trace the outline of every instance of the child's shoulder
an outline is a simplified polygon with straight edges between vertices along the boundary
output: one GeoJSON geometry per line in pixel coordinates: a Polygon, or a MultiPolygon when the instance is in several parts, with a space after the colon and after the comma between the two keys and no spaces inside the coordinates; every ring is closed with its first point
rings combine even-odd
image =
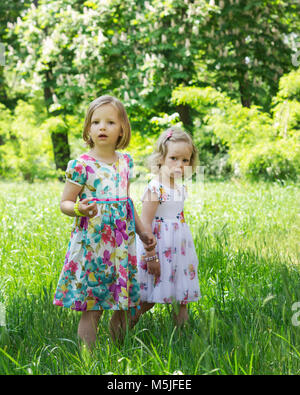
{"type": "Polygon", "coordinates": [[[151,189],[155,189],[159,191],[160,191],[161,194],[165,194],[167,192],[165,191],[170,191],[170,187],[167,186],[162,183],[160,179],[157,176],[153,178],[148,182],[147,187],[151,189]]]}
{"type": "Polygon", "coordinates": [[[126,152],[122,153],[118,152],[119,157],[123,157],[125,161],[126,161],[129,166],[133,165],[133,160],[131,154],[130,154],[126,152]]]}
{"type": "Polygon", "coordinates": [[[68,163],[67,169],[69,170],[79,166],[85,167],[86,165],[84,158],[81,157],[84,155],[80,155],[80,156],[70,159],[68,163]]]}
{"type": "Polygon", "coordinates": [[[73,159],[70,160],[67,167],[66,172],[70,177],[70,174],[74,173],[78,173],[81,175],[88,173],[94,173],[95,171],[95,167],[99,167],[97,164],[97,160],[89,155],[87,154],[82,154],[77,157],[73,159]]]}
{"type": "Polygon", "coordinates": [[[71,159],[68,163],[67,168],[65,173],[66,175],[66,179],[71,182],[79,185],[83,185],[86,183],[87,179],[87,169],[90,168],[80,156],[80,157],[79,157],[75,159],[71,159]]]}
{"type": "Polygon", "coordinates": [[[168,186],[162,183],[157,176],[156,176],[149,181],[145,189],[149,189],[150,191],[155,193],[159,196],[159,200],[165,202],[173,199],[170,197],[175,193],[179,200],[180,199],[183,195],[184,199],[187,197],[187,189],[185,184],[177,185],[174,186],[174,188],[170,188],[170,186],[168,186]]]}
{"type": "Polygon", "coordinates": [[[93,162],[91,163],[96,163],[97,161],[96,159],[87,153],[82,153],[84,154],[79,155],[75,160],[82,163],[93,162]]]}
{"type": "Polygon", "coordinates": [[[169,187],[161,182],[161,181],[158,176],[153,177],[150,181],[149,179],[148,186],[152,187],[151,186],[159,188],[161,190],[170,190],[170,187],[169,187]]]}
{"type": "Polygon", "coordinates": [[[77,166],[81,166],[85,167],[89,164],[90,165],[92,161],[92,163],[96,163],[96,159],[93,158],[87,154],[82,154],[78,156],[69,160],[68,164],[68,168],[73,168],[77,166]]]}
{"type": "Polygon", "coordinates": [[[160,201],[162,198],[163,193],[164,195],[164,190],[163,186],[157,177],[155,177],[148,181],[145,190],[148,190],[153,193],[157,195],[158,195],[160,201]]]}
{"type": "Polygon", "coordinates": [[[153,178],[149,180],[147,185],[149,189],[149,187],[152,187],[161,188],[162,186],[162,184],[161,184],[159,179],[156,177],[153,178]]]}

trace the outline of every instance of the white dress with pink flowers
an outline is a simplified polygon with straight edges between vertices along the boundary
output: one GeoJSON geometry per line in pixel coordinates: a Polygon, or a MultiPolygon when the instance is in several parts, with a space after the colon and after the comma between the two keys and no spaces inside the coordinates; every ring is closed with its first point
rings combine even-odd
{"type": "Polygon", "coordinates": [[[163,185],[157,180],[153,179],[147,186],[144,194],[141,200],[144,200],[147,190],[157,194],[159,199],[159,205],[155,214],[152,225],[152,230],[157,240],[156,251],[160,260],[161,273],[160,277],[155,281],[154,275],[148,274],[145,259],[146,254],[142,243],[137,236],[137,252],[138,272],[140,285],[141,301],[145,301],[153,303],[171,303],[175,301],[185,304],[189,302],[193,302],[198,300],[200,296],[199,282],[197,273],[198,265],[198,260],[190,230],[184,219],[183,208],[184,210],[184,201],[187,195],[186,190],[184,186],[177,186],[174,190],[163,185]]]}

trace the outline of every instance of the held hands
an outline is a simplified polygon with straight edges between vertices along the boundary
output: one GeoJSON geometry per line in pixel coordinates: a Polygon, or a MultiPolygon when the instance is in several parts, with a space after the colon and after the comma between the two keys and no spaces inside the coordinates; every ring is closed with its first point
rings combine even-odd
{"type": "Polygon", "coordinates": [[[156,239],[154,235],[150,232],[141,232],[139,235],[140,238],[144,245],[145,250],[147,251],[151,251],[155,248],[156,244],[156,239]]]}
{"type": "Polygon", "coordinates": [[[145,260],[147,264],[147,269],[149,274],[151,274],[155,276],[155,281],[159,278],[160,274],[160,264],[159,260],[155,251],[156,241],[156,239],[154,235],[150,232],[144,232],[139,235],[139,236],[143,243],[146,254],[145,260]]]}
{"type": "MultiPolygon", "coordinates": [[[[147,267],[148,273],[154,275],[156,281],[160,276],[160,263],[158,258],[156,254],[155,255],[155,259],[147,262],[147,267]]],[[[147,260],[147,256],[145,259],[147,260]]],[[[149,259],[149,256],[148,257],[149,259]]]]}
{"type": "Polygon", "coordinates": [[[78,209],[79,211],[82,215],[87,217],[92,218],[97,215],[98,211],[97,204],[96,202],[89,204],[90,198],[86,198],[84,199],[79,201],[78,205],[78,209]]]}
{"type": "Polygon", "coordinates": [[[153,274],[155,278],[156,281],[160,275],[160,264],[157,256],[155,250],[156,243],[156,239],[154,235],[150,232],[142,232],[139,236],[143,243],[145,250],[147,253],[145,260],[147,263],[148,274],[153,274]],[[153,257],[152,259],[150,258],[153,257]]]}

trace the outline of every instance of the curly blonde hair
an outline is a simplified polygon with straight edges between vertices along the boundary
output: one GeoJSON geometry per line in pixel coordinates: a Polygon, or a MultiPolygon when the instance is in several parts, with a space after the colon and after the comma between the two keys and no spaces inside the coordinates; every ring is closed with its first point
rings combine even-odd
{"type": "Polygon", "coordinates": [[[83,140],[93,149],[94,144],[90,137],[89,133],[91,125],[91,119],[93,114],[95,110],[101,106],[106,104],[110,104],[114,106],[118,112],[121,121],[121,125],[123,133],[120,137],[116,145],[115,149],[125,149],[129,144],[131,136],[131,128],[130,124],[124,105],[116,98],[112,96],[107,95],[103,95],[91,102],[88,108],[85,119],[83,131],[83,140]]]}
{"type": "Polygon", "coordinates": [[[198,157],[198,150],[193,142],[192,138],[189,134],[178,127],[173,126],[165,130],[158,138],[154,152],[148,159],[148,166],[154,174],[158,174],[168,151],[168,142],[185,142],[191,146],[192,152],[189,165],[192,167],[192,172],[194,173],[199,160],[198,157]]]}

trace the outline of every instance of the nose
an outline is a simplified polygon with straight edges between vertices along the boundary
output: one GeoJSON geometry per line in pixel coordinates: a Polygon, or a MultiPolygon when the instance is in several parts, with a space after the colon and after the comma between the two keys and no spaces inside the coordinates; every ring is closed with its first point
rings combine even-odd
{"type": "Polygon", "coordinates": [[[182,160],[181,159],[179,166],[182,171],[183,171],[184,167],[184,164],[182,160]]]}
{"type": "Polygon", "coordinates": [[[178,170],[182,171],[180,172],[183,173],[184,167],[184,165],[182,161],[180,160],[179,160],[176,165],[177,172],[178,170]]]}
{"type": "Polygon", "coordinates": [[[100,121],[99,125],[99,129],[102,130],[106,129],[105,128],[105,122],[104,121],[100,121]]]}

